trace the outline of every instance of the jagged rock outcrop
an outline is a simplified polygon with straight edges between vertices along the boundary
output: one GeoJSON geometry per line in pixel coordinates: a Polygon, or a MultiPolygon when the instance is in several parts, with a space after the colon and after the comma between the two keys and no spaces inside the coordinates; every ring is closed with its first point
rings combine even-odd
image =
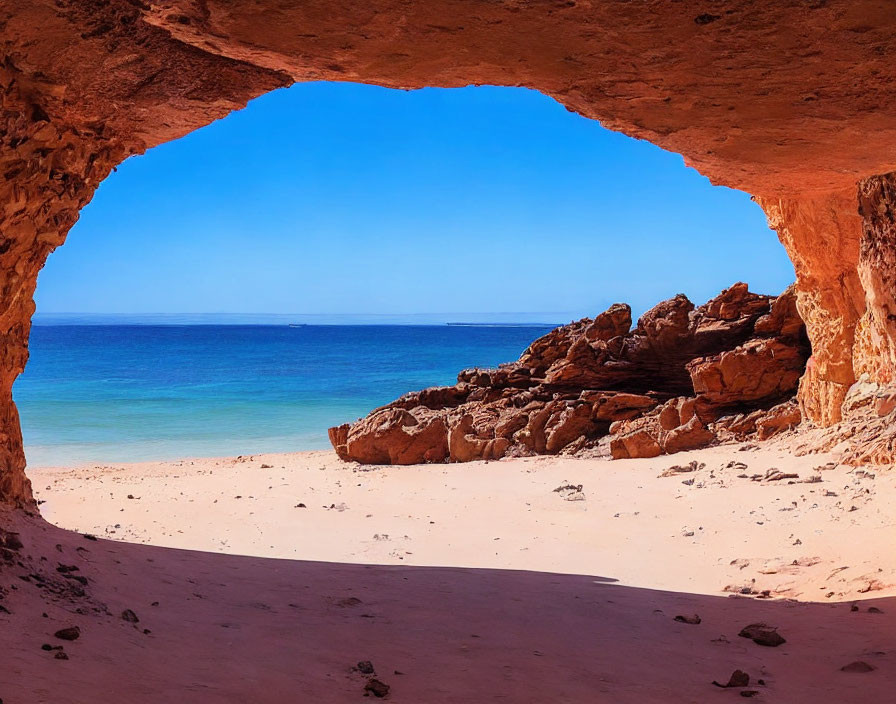
{"type": "Polygon", "coordinates": [[[802,417],[799,405],[795,400],[790,400],[766,410],[761,410],[730,416],[724,416],[709,426],[719,440],[743,440],[753,435],[760,440],[765,440],[780,432],[793,429],[801,423],[802,417]]]}
{"type": "MultiPolygon", "coordinates": [[[[675,151],[714,182],[754,193],[791,257],[797,270],[797,301],[813,347],[813,356],[800,385],[799,400],[803,415],[822,426],[837,423],[846,392],[862,372],[884,384],[896,373],[888,311],[893,273],[886,185],[896,167],[896,115],[887,108],[896,92],[896,17],[889,3],[870,0],[813,0],[805,2],[734,2],[703,7],[658,0],[639,2],[485,2],[436,0],[414,3],[378,0],[363,4],[289,0],[247,3],[199,0],[4,0],[0,10],[0,295],[0,501],[30,504],[18,418],[11,396],[12,383],[24,367],[36,277],[48,254],[59,245],[100,182],[123,159],[179,137],[245,105],[251,98],[299,80],[358,81],[404,89],[475,84],[526,86],[546,93],[566,107],[613,129],[675,151]]],[[[570,368],[556,373],[573,384],[570,368]]]]}
{"type": "Polygon", "coordinates": [[[816,429],[806,434],[796,448],[797,454],[816,452],[837,452],[841,463],[851,465],[896,465],[896,384],[882,384],[872,381],[870,374],[864,373],[848,390],[841,405],[841,421],[830,427],[816,429]]]}
{"type": "Polygon", "coordinates": [[[557,328],[531,344],[518,361],[493,370],[471,369],[460,372],[457,385],[412,392],[357,422],[330,429],[331,443],[342,458],[361,462],[402,464],[499,458],[506,455],[554,454],[594,448],[599,440],[611,433],[610,450],[614,457],[646,457],[705,446],[717,437],[712,424],[733,414],[750,414],[750,421],[738,425],[740,434],[755,433],[763,421],[763,436],[784,425],[764,418],[763,411],[794,395],[810,350],[791,289],[776,298],[750,293],[746,284],[738,283],[697,309],[683,294],[662,302],[643,315],[633,330],[630,307],[618,303],[593,319],[586,319],[557,328]]]}
{"type": "Polygon", "coordinates": [[[696,399],[692,398],[679,397],[666,402],[663,406],[648,414],[630,421],[619,421],[610,426],[610,431],[613,435],[610,445],[611,455],[617,459],[650,457],[703,447],[712,442],[716,437],[705,425],[698,416],[696,410],[696,399]]]}

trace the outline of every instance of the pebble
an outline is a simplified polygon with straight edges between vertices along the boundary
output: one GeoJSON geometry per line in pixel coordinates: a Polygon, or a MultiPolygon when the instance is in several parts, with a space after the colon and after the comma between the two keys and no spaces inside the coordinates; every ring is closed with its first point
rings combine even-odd
{"type": "Polygon", "coordinates": [[[73,641],[78,639],[81,635],[80,628],[77,626],[67,627],[56,632],[54,636],[62,640],[73,641]]]}
{"type": "Polygon", "coordinates": [[[857,673],[867,673],[876,669],[875,667],[863,661],[855,661],[840,668],[842,672],[857,673]]]}
{"type": "Polygon", "coordinates": [[[389,693],[390,689],[389,685],[375,678],[370,678],[364,687],[365,695],[372,694],[378,698],[385,698],[389,693]]]}
{"type": "Polygon", "coordinates": [[[689,624],[696,625],[701,623],[702,619],[698,614],[694,614],[690,616],[682,615],[677,615],[674,617],[674,621],[689,624]]]}
{"type": "Polygon", "coordinates": [[[717,687],[726,688],[737,688],[749,686],[750,678],[746,672],[738,669],[732,673],[727,684],[721,684],[715,680],[711,683],[717,687]]]}
{"type": "Polygon", "coordinates": [[[768,626],[762,623],[755,623],[745,627],[739,632],[738,636],[749,638],[759,645],[770,647],[776,647],[787,642],[778,632],[776,628],[768,626]]]}

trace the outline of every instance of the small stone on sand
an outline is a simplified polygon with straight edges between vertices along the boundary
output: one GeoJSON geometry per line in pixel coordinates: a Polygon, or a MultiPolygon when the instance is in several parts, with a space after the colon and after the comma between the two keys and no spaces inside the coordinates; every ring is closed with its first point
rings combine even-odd
{"type": "Polygon", "coordinates": [[[55,637],[63,640],[72,641],[77,640],[81,634],[79,626],[73,626],[71,627],[65,628],[58,631],[54,634],[55,637]]]}
{"type": "Polygon", "coordinates": [[[855,661],[840,668],[842,672],[855,673],[867,673],[876,669],[875,667],[863,661],[855,661]]]}
{"type": "Polygon", "coordinates": [[[371,678],[367,682],[364,689],[365,691],[365,695],[372,694],[378,698],[384,698],[389,694],[390,686],[375,678],[371,678]]]}
{"type": "Polygon", "coordinates": [[[678,622],[695,625],[700,624],[702,620],[699,615],[695,614],[689,616],[683,615],[676,615],[673,619],[678,622]]]}
{"type": "Polygon", "coordinates": [[[711,683],[717,687],[726,688],[737,688],[749,686],[750,678],[748,673],[738,669],[732,673],[727,684],[721,684],[715,680],[711,683]]]}
{"type": "Polygon", "coordinates": [[[762,623],[755,624],[751,624],[745,627],[739,632],[738,636],[749,638],[759,645],[770,647],[776,647],[787,642],[778,632],[776,628],[768,626],[762,623]]]}

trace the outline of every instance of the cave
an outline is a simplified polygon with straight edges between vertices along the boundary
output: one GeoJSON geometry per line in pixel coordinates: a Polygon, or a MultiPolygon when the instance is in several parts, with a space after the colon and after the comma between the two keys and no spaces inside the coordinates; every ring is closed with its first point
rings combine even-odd
{"type": "Polygon", "coordinates": [[[799,392],[803,418],[822,426],[839,422],[844,394],[861,374],[878,383],[891,382],[896,364],[893,279],[893,148],[896,125],[885,109],[894,77],[892,26],[896,18],[887,3],[817,0],[782,3],[712,3],[709,9],[682,3],[497,2],[376,3],[361,10],[348,4],[282,2],[241,7],[217,1],[14,2],[0,10],[3,56],[0,68],[3,102],[0,270],[2,274],[2,451],[0,497],[7,503],[27,506],[31,498],[11,384],[24,368],[37,274],[51,251],[60,245],[98,185],[123,159],[185,134],[244,106],[254,96],[304,80],[356,81],[403,89],[481,84],[531,87],[605,126],[678,153],[714,183],[750,192],[764,210],[795,265],[800,312],[807,325],[813,356],[799,392]]]}
{"type": "MultiPolygon", "coordinates": [[[[848,391],[859,381],[869,386],[892,384],[896,367],[896,122],[889,105],[896,87],[896,13],[889,2],[830,0],[668,2],[664,0],[436,0],[414,3],[375,0],[371,3],[270,0],[242,3],[213,0],[7,0],[0,9],[0,173],[0,505],[0,520],[17,526],[37,519],[11,387],[26,365],[36,279],[49,254],[61,245],[98,186],[121,161],[207,125],[266,93],[303,81],[351,81],[401,89],[474,85],[519,86],[540,91],[582,116],[675,153],[713,182],[752,194],[781,240],[795,268],[797,305],[811,344],[811,357],[798,387],[799,408],[805,424],[823,428],[841,423],[848,391]]],[[[262,569],[262,578],[241,582],[247,602],[263,582],[283,591],[306,582],[322,593],[335,581],[395,588],[404,614],[426,613],[443,620],[465,603],[455,592],[441,604],[427,590],[470,579],[444,570],[379,572],[359,566],[317,564],[312,571],[292,565],[266,573],[257,560],[240,562],[246,574],[262,569]]],[[[517,593],[531,608],[510,604],[506,620],[488,605],[489,626],[514,640],[514,619],[524,623],[539,607],[560,615],[561,601],[602,580],[589,577],[553,578],[498,573],[488,576],[496,591],[517,593]]],[[[620,614],[609,610],[608,620],[640,619],[645,603],[776,618],[773,604],[720,601],[619,587],[620,614]]],[[[645,656],[666,659],[682,672],[694,662],[681,642],[659,636],[643,645],[634,640],[604,645],[627,653],[626,682],[638,681],[645,656]]],[[[43,524],[30,523],[31,551],[52,556],[64,539],[43,524]]],[[[163,548],[145,549],[131,574],[148,582],[155,576],[146,563],[163,557],[163,548]]],[[[858,631],[875,633],[875,623],[858,628],[836,621],[845,641],[859,649],[858,631]]],[[[830,617],[825,604],[810,604],[793,618],[818,622],[830,617]]],[[[177,558],[212,572],[224,564],[207,555],[177,558]]],[[[1,553],[20,549],[15,533],[0,532],[1,553]]],[[[564,640],[584,648],[588,634],[572,627],[564,640]]],[[[259,656],[266,661],[283,656],[273,637],[259,656]]],[[[187,659],[190,644],[171,643],[171,654],[187,659]]],[[[893,442],[872,458],[892,464],[893,442]]],[[[134,591],[148,602],[155,597],[135,583],[134,591]]],[[[286,698],[291,689],[270,689],[286,698]]]]}

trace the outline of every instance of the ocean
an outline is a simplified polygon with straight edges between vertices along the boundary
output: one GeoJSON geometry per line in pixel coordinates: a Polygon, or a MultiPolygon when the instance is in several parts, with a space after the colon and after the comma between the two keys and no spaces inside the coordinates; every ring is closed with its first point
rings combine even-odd
{"type": "Polygon", "coordinates": [[[327,427],[355,420],[406,392],[434,385],[454,384],[458,370],[474,366],[492,366],[516,359],[530,343],[553,326],[364,325],[35,325],[30,336],[30,361],[12,390],[21,418],[27,459],[30,466],[106,463],[328,449],[327,427]]]}

